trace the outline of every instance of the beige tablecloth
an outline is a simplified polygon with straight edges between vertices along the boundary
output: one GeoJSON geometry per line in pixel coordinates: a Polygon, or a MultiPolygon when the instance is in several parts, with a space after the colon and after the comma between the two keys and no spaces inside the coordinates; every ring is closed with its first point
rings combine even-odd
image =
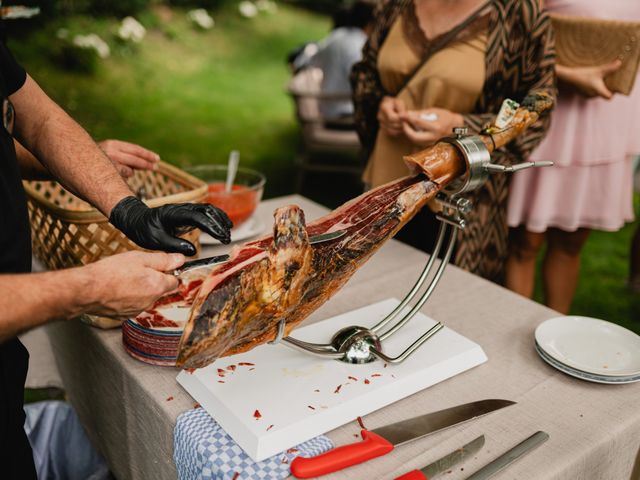
{"type": "MultiPolygon", "coordinates": [[[[482,434],[486,435],[486,445],[475,457],[445,476],[452,480],[460,480],[539,429],[550,433],[550,441],[497,475],[495,479],[538,479],[561,480],[603,479],[616,480],[629,479],[640,444],[640,384],[614,386],[594,384],[569,377],[549,367],[537,357],[533,344],[534,329],[543,320],[555,316],[555,312],[451,266],[423,311],[481,345],[490,359],[487,363],[366,416],[363,421],[370,428],[424,413],[484,398],[503,398],[518,401],[517,405],[456,428],[452,428],[403,446],[389,455],[326,477],[330,479],[389,479],[412,468],[421,467],[482,434]]],[[[75,321],[52,324],[47,329],[66,389],[92,440],[103,453],[119,479],[175,479],[176,472],[173,460],[173,429],[177,415],[194,406],[194,401],[176,382],[177,369],[149,366],[130,358],[122,348],[120,330],[101,331],[75,321]]],[[[414,282],[425,263],[426,255],[393,240],[383,247],[336,296],[307,321],[314,322],[394,296],[401,297],[414,282]]],[[[313,219],[327,210],[299,196],[268,200],[259,206],[258,215],[269,229],[272,209],[283,204],[296,203],[305,209],[308,219],[313,219]]],[[[338,444],[352,442],[359,428],[354,422],[327,433],[338,444]]]]}

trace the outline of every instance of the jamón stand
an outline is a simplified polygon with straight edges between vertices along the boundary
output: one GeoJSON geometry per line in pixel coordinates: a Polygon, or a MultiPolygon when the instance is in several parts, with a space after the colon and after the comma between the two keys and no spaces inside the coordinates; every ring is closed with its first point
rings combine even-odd
{"type": "Polygon", "coordinates": [[[527,162],[510,166],[492,164],[490,154],[481,137],[477,135],[467,136],[467,128],[455,128],[453,137],[440,140],[454,145],[462,155],[466,164],[466,171],[464,175],[453,182],[442,192],[437,197],[442,206],[442,211],[436,215],[440,225],[434,250],[414,285],[397,307],[373,327],[351,326],[339,330],[328,344],[309,343],[289,336],[283,337],[285,326],[284,321],[280,322],[276,338],[272,343],[282,342],[286,345],[300,351],[349,363],[367,363],[378,359],[390,363],[401,363],[444,327],[439,322],[417,339],[400,354],[394,358],[383,353],[382,343],[409,322],[422,307],[433,293],[451,257],[455,244],[458,230],[466,227],[465,217],[472,209],[472,203],[461,195],[479,188],[485,183],[491,173],[509,173],[532,167],[552,165],[552,162],[527,162]]]}

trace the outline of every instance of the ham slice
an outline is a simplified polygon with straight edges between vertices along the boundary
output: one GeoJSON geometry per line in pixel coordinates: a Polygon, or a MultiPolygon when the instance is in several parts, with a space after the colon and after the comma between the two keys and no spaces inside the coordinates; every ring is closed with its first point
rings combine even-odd
{"type": "MultiPolygon", "coordinates": [[[[298,324],[337,292],[364,262],[368,259],[446,185],[464,173],[465,163],[457,148],[447,143],[438,143],[418,154],[404,158],[416,174],[374,189],[350,201],[324,217],[306,225],[303,212],[296,206],[292,205],[276,209],[273,235],[246,244],[232,251],[228,262],[213,269],[198,291],[180,341],[177,365],[184,368],[203,367],[220,357],[247,351],[276,337],[280,320],[286,321],[285,334],[289,334],[298,324]],[[309,236],[332,232],[345,229],[346,234],[338,239],[313,245],[309,245],[309,236]]],[[[483,138],[490,151],[505,144],[538,118],[538,112],[549,107],[548,98],[542,96],[533,108],[520,108],[509,129],[483,138]]]]}

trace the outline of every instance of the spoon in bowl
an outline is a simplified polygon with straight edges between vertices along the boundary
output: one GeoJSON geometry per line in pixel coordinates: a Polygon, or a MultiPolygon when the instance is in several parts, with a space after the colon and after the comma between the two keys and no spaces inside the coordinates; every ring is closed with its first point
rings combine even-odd
{"type": "Polygon", "coordinates": [[[232,150],[229,156],[227,173],[225,185],[225,192],[229,194],[232,190],[234,180],[237,173],[239,163],[239,159],[240,155],[238,150],[232,150]]]}

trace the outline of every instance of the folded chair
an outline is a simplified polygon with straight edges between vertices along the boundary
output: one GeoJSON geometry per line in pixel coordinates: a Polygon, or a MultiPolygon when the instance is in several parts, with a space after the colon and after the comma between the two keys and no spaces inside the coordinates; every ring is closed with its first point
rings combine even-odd
{"type": "Polygon", "coordinates": [[[294,103],[296,118],[301,129],[302,141],[301,150],[296,158],[296,164],[298,169],[295,188],[296,192],[300,193],[307,172],[311,171],[320,172],[330,172],[357,175],[362,174],[362,166],[358,157],[360,144],[351,118],[339,121],[333,120],[329,122],[322,116],[319,106],[320,101],[324,102],[352,100],[349,95],[329,95],[321,93],[322,71],[317,68],[307,68],[294,75],[290,81],[287,90],[294,103]]]}

